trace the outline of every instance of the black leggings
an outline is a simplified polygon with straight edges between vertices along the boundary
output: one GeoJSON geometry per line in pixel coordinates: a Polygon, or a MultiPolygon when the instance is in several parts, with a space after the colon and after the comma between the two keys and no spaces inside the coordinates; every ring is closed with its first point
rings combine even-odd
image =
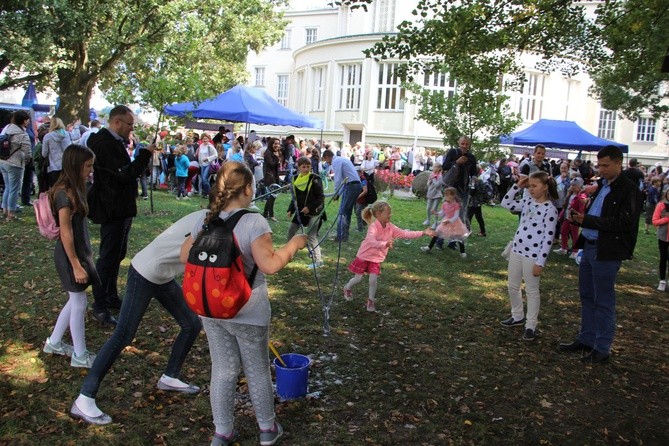
{"type": "Polygon", "coordinates": [[[669,242],[663,241],[658,239],[658,244],[660,257],[659,264],[659,272],[660,280],[666,280],[667,263],[669,248],[669,242]]]}
{"type": "Polygon", "coordinates": [[[486,234],[485,223],[483,218],[481,206],[470,206],[467,211],[467,216],[471,226],[472,217],[475,217],[478,224],[480,228],[480,233],[484,235],[486,234]]]}
{"type": "MultiPolygon", "coordinates": [[[[456,243],[458,244],[460,253],[465,253],[465,245],[463,242],[459,241],[452,241],[448,243],[456,243]]],[[[435,236],[433,236],[428,246],[431,250],[434,247],[439,237],[435,236]]]]}

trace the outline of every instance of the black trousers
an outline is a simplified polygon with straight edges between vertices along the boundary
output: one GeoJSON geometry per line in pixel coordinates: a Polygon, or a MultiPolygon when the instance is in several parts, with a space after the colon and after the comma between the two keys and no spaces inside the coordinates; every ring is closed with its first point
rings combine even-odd
{"type": "Polygon", "coordinates": [[[478,224],[480,228],[480,232],[486,235],[485,224],[482,213],[482,206],[470,206],[467,211],[467,217],[471,225],[472,217],[475,217],[478,224]]]}
{"type": "Polygon", "coordinates": [[[101,225],[100,230],[100,249],[96,267],[101,283],[102,284],[93,286],[93,294],[94,298],[93,309],[96,312],[101,312],[108,309],[108,302],[119,298],[117,287],[118,276],[121,262],[126,257],[128,238],[132,223],[132,216],[124,219],[112,221],[101,225]]]}

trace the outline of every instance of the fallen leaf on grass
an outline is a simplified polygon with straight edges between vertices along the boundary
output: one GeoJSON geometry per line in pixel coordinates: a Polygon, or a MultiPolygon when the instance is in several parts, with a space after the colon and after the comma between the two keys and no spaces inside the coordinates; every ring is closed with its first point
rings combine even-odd
{"type": "Polygon", "coordinates": [[[542,399],[540,402],[540,405],[545,408],[551,408],[553,404],[553,403],[548,402],[546,399],[542,399]]]}

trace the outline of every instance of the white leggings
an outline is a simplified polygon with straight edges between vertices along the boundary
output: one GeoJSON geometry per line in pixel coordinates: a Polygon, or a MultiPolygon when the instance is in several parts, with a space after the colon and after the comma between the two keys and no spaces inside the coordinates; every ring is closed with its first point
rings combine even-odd
{"type": "MultiPolygon", "coordinates": [[[[368,295],[370,300],[375,300],[375,295],[377,290],[378,282],[378,274],[369,274],[369,293],[368,295]]],[[[345,286],[345,288],[350,290],[355,285],[361,282],[363,278],[363,274],[355,274],[349,281],[345,286]]]]}
{"type": "Polygon", "coordinates": [[[527,318],[525,327],[534,330],[538,323],[538,317],[540,306],[540,276],[535,277],[532,272],[537,261],[511,252],[509,257],[508,274],[508,291],[511,304],[511,309],[514,320],[521,320],[524,316],[521,288],[522,281],[525,280],[525,288],[527,299],[527,318]]]}
{"type": "Polygon", "coordinates": [[[85,323],[84,319],[87,302],[87,298],[85,290],[80,292],[68,292],[69,296],[69,300],[63,308],[60,313],[55,326],[50,336],[50,340],[51,344],[56,345],[60,343],[68,327],[69,327],[74,349],[75,355],[79,356],[83,355],[86,350],[85,335],[85,323]]]}

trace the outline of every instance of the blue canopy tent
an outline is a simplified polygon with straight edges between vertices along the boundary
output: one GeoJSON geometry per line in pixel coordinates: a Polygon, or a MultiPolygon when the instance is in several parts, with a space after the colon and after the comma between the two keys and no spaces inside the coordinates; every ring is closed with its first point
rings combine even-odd
{"type": "Polygon", "coordinates": [[[38,104],[35,87],[33,82],[30,82],[22,100],[21,106],[23,106],[32,108],[35,111],[45,113],[50,113],[50,106],[46,105],[38,104]]]}
{"type": "Polygon", "coordinates": [[[526,129],[501,137],[501,143],[509,145],[534,146],[540,144],[550,148],[557,148],[582,151],[597,151],[608,145],[612,145],[620,148],[623,153],[628,153],[628,146],[623,144],[596,137],[579,126],[573,121],[568,121],[541,119],[526,129]]]}
{"type": "Polygon", "coordinates": [[[317,128],[324,128],[321,120],[297,113],[281,105],[262,89],[237,85],[231,89],[213,98],[205,100],[199,103],[189,102],[165,106],[163,111],[167,115],[181,117],[191,116],[200,119],[210,119],[251,124],[317,128]]]}

